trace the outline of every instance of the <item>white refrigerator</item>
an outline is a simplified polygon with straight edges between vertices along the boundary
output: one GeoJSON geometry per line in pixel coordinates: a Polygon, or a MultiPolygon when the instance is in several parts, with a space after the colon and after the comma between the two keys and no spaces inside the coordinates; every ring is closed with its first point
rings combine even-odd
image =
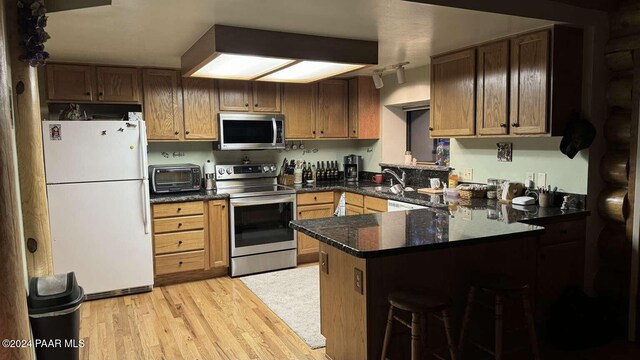
{"type": "Polygon", "coordinates": [[[153,262],[150,217],[146,130],[144,121],[43,121],[42,128],[48,201],[51,228],[53,268],[55,273],[75,272],[79,283],[90,299],[150,290],[153,284],[153,262]]]}

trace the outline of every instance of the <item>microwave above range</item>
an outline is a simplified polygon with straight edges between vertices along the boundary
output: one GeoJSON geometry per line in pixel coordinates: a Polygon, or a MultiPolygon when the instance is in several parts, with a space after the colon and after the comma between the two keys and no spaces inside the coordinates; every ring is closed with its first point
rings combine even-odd
{"type": "Polygon", "coordinates": [[[173,164],[169,165],[149,165],[149,174],[150,186],[153,193],[175,193],[191,191],[197,191],[201,189],[201,170],[200,166],[193,164],[173,164]]]}
{"type": "Polygon", "coordinates": [[[219,118],[220,139],[219,146],[219,150],[254,150],[285,149],[284,116],[280,114],[263,114],[229,113],[220,113],[219,118]]]}

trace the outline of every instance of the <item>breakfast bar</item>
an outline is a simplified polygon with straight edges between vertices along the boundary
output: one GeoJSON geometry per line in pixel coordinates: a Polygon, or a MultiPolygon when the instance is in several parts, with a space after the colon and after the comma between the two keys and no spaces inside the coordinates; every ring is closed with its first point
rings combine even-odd
{"type": "MultiPolygon", "coordinates": [[[[387,296],[394,291],[424,288],[434,290],[452,299],[452,321],[455,335],[458,331],[470,285],[483,275],[500,274],[537,288],[539,283],[538,252],[545,234],[545,228],[537,225],[567,217],[583,228],[585,212],[555,209],[552,213],[546,212],[537,219],[527,219],[527,223],[519,222],[510,206],[505,206],[497,217],[485,207],[464,207],[434,208],[353,216],[292,221],[290,227],[320,241],[320,278],[321,332],[326,338],[326,354],[332,359],[380,359],[388,311],[387,296]]],[[[407,344],[396,344],[389,354],[389,358],[404,358],[409,348],[407,344]]],[[[581,282],[582,262],[567,265],[576,275],[566,282],[581,282]]]]}

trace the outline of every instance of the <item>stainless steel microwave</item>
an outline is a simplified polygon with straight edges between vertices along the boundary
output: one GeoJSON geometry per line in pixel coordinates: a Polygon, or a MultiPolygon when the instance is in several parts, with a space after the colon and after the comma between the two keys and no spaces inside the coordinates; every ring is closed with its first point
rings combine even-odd
{"type": "Polygon", "coordinates": [[[219,116],[220,140],[219,145],[219,150],[252,150],[285,149],[284,116],[280,114],[255,114],[233,113],[221,113],[219,116]]]}
{"type": "Polygon", "coordinates": [[[176,193],[190,191],[197,191],[201,189],[201,171],[200,166],[193,164],[173,164],[169,165],[149,165],[149,176],[151,188],[154,193],[176,193]]]}

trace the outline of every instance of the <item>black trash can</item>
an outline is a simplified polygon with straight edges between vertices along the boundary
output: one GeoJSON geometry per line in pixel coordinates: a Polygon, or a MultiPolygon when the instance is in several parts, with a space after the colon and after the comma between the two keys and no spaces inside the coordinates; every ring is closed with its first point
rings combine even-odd
{"type": "Polygon", "coordinates": [[[84,297],[83,289],[77,283],[75,275],[72,271],[71,273],[32,278],[29,284],[28,306],[30,321],[33,333],[33,342],[38,360],[70,360],[79,359],[79,350],[83,346],[79,338],[80,316],[80,307],[84,297]]]}

